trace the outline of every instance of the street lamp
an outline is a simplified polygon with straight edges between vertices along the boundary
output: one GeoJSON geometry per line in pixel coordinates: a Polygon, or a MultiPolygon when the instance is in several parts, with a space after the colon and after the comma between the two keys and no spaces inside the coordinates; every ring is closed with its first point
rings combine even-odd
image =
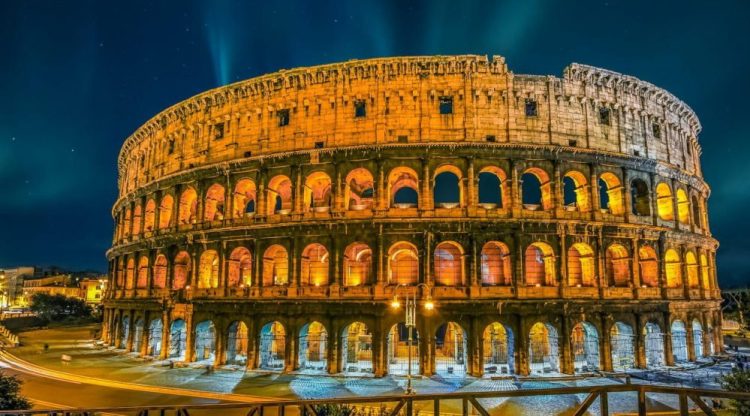
{"type": "Polygon", "coordinates": [[[405,298],[406,305],[405,312],[405,323],[408,329],[408,340],[407,347],[408,353],[407,376],[407,383],[406,394],[410,395],[416,393],[412,387],[412,354],[413,328],[415,327],[416,315],[417,292],[416,288],[423,286],[427,289],[427,297],[424,303],[425,310],[430,311],[434,309],[435,305],[431,297],[431,287],[424,283],[419,283],[414,286],[408,286],[404,284],[399,284],[394,291],[394,297],[391,302],[391,306],[394,310],[400,308],[401,304],[398,297],[398,290],[403,287],[408,287],[415,290],[406,291],[405,298]]]}

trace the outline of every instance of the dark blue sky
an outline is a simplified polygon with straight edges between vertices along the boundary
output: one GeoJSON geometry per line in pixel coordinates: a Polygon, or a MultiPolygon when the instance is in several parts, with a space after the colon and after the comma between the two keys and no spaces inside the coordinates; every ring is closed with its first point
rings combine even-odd
{"type": "Polygon", "coordinates": [[[559,75],[569,62],[585,63],[633,75],[670,90],[696,110],[704,128],[700,137],[705,175],[713,190],[709,205],[712,231],[722,244],[718,255],[719,277],[724,286],[750,283],[750,220],[750,126],[747,122],[750,106],[750,2],[558,1],[477,2],[457,1],[356,1],[343,3],[303,1],[263,2],[220,1],[110,2],[5,0],[0,3],[0,260],[0,266],[31,264],[106,269],[104,255],[112,236],[110,209],[116,197],[116,158],[123,140],[148,118],[168,106],[203,90],[280,69],[376,56],[430,54],[503,54],[513,72],[559,75]]]}

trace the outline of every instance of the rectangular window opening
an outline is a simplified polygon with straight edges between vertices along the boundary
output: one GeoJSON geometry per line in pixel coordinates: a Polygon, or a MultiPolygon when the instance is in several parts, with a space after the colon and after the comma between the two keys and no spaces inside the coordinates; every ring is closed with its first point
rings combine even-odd
{"type": "Polygon", "coordinates": [[[314,143],[314,148],[316,149],[320,149],[324,148],[324,142],[322,141],[318,141],[314,143]]]}
{"type": "Polygon", "coordinates": [[[536,100],[530,99],[526,99],[525,102],[525,116],[528,117],[535,117],[538,115],[537,102],[536,100]]]}
{"type": "Polygon", "coordinates": [[[577,146],[577,140],[574,140],[572,139],[568,141],[569,146],[573,147],[577,146]]]}
{"type": "Polygon", "coordinates": [[[278,126],[281,127],[289,125],[290,117],[290,113],[288,109],[285,109],[277,111],[278,121],[278,126]]]}
{"type": "Polygon", "coordinates": [[[453,97],[444,96],[439,98],[439,111],[441,115],[446,115],[453,114],[453,97]]]}
{"type": "Polygon", "coordinates": [[[488,142],[492,142],[492,143],[496,142],[496,136],[492,135],[487,135],[486,137],[486,141],[488,142]]]}
{"type": "Polygon", "coordinates": [[[398,143],[408,143],[408,136],[403,135],[399,135],[401,136],[398,136],[398,143]]]}
{"type": "Polygon", "coordinates": [[[224,123],[220,123],[213,126],[213,135],[215,140],[219,140],[223,138],[224,137],[224,133],[225,127],[224,123]]]}
{"type": "Polygon", "coordinates": [[[610,109],[605,107],[603,107],[599,109],[599,120],[600,124],[606,125],[610,125],[610,109]]]}
{"type": "Polygon", "coordinates": [[[354,104],[355,110],[355,118],[366,117],[366,101],[364,100],[355,100],[354,104]]]}
{"type": "Polygon", "coordinates": [[[654,137],[658,139],[661,138],[661,132],[660,125],[655,123],[653,123],[652,126],[652,132],[654,137]]]}

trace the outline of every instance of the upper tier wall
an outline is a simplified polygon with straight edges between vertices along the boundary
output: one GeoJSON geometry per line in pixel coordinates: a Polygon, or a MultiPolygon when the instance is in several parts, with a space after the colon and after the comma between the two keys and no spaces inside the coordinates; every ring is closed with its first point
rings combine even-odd
{"type": "Polygon", "coordinates": [[[484,141],[565,146],[644,157],[666,162],[700,177],[698,134],[701,126],[692,110],[668,92],[635,78],[588,66],[572,64],[565,69],[563,77],[516,75],[508,71],[503,58],[472,55],[370,59],[277,72],[208,91],[179,103],[156,115],[126,140],[119,157],[119,188],[121,197],[151,181],[180,170],[229,160],[318,147],[330,147],[390,143],[406,140],[410,142],[484,141]],[[440,114],[440,97],[453,97],[452,115],[440,114]],[[526,100],[536,101],[536,116],[526,115],[526,100]],[[365,103],[365,117],[355,117],[355,103],[365,103]],[[288,110],[288,125],[280,126],[280,110],[288,110]],[[602,122],[601,110],[609,113],[609,125],[602,122]]]}

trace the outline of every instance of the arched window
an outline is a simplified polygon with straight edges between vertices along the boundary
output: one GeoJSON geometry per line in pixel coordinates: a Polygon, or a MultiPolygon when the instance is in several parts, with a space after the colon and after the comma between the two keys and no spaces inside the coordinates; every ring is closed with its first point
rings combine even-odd
{"type": "Polygon", "coordinates": [[[521,177],[521,186],[522,202],[525,209],[530,210],[547,210],[552,208],[551,183],[549,179],[549,175],[543,170],[539,168],[530,168],[525,171],[521,177]]]}
{"type": "Polygon", "coordinates": [[[507,176],[503,170],[493,166],[482,169],[478,176],[478,199],[479,205],[486,209],[503,208],[510,204],[505,199],[509,197],[506,188],[506,180],[507,176]]]}
{"type": "Polygon", "coordinates": [[[154,199],[148,199],[145,210],[144,227],[144,232],[150,232],[154,230],[155,225],[155,221],[156,205],[154,199]]]}
{"type": "Polygon", "coordinates": [[[117,288],[124,288],[125,286],[125,268],[123,258],[119,258],[119,259],[117,263],[116,276],[115,275],[116,280],[116,284],[117,288]]]}
{"type": "Polygon", "coordinates": [[[563,178],[563,190],[564,206],[568,209],[576,210],[580,212],[589,212],[591,208],[589,192],[588,187],[588,183],[585,176],[581,172],[575,171],[569,171],[563,178]]]}
{"type": "Polygon", "coordinates": [[[149,260],[147,256],[141,256],[139,260],[137,273],[136,284],[136,288],[147,288],[148,284],[148,280],[149,260]]]}
{"type": "Polygon", "coordinates": [[[302,285],[309,285],[316,286],[327,285],[329,282],[329,254],[326,248],[322,244],[314,243],[305,247],[302,253],[301,264],[301,271],[302,275],[300,280],[302,285]]]}
{"type": "Polygon", "coordinates": [[[315,172],[306,177],[304,191],[304,208],[306,212],[314,211],[319,212],[325,212],[330,209],[331,201],[331,179],[325,172],[315,172]]]}
{"type": "Polygon", "coordinates": [[[180,197],[179,214],[179,224],[191,224],[196,221],[197,209],[197,192],[191,187],[187,187],[180,197]]]}
{"type": "Polygon", "coordinates": [[[372,250],[365,243],[356,242],[348,245],[344,252],[344,286],[358,286],[368,284],[370,280],[369,277],[372,265],[372,250]]]}
{"type": "Polygon", "coordinates": [[[435,170],[435,174],[433,188],[433,195],[434,203],[436,208],[454,208],[462,205],[463,197],[463,193],[461,187],[461,172],[457,167],[449,165],[444,165],[435,170]]]}
{"type": "Polygon", "coordinates": [[[510,251],[504,243],[494,241],[490,241],[483,246],[481,254],[481,277],[483,285],[491,286],[496,285],[509,286],[512,284],[510,251]]]}
{"type": "Polygon", "coordinates": [[[606,209],[609,213],[620,216],[624,214],[623,191],[620,179],[614,174],[610,172],[604,172],[599,177],[599,191],[600,205],[602,209],[606,209]]]}
{"type": "Polygon", "coordinates": [[[525,280],[527,286],[555,286],[556,282],[555,261],[554,251],[548,244],[541,242],[535,242],[527,247],[525,254],[525,259],[524,263],[525,269],[525,280]]]}
{"type": "Polygon", "coordinates": [[[188,278],[191,268],[191,261],[190,257],[187,252],[183,251],[176,255],[174,260],[173,275],[174,273],[173,279],[172,288],[176,290],[181,289],[186,287],[188,278]]]}
{"type": "Polygon", "coordinates": [[[233,199],[233,218],[242,218],[246,216],[254,215],[256,211],[257,195],[256,185],[251,179],[242,179],[236,183],[233,199]]]}
{"type": "Polygon", "coordinates": [[[130,208],[127,208],[125,212],[123,224],[123,237],[127,237],[131,235],[131,219],[132,213],[130,208]]]}
{"type": "Polygon", "coordinates": [[[163,196],[159,209],[159,229],[163,229],[167,228],[171,225],[171,221],[174,202],[173,198],[169,193],[163,196]]]}
{"type": "Polygon", "coordinates": [[[606,270],[608,285],[616,287],[628,287],[630,282],[630,266],[628,252],[626,248],[619,244],[613,244],[606,250],[606,270]]]}
{"type": "Polygon", "coordinates": [[[163,254],[159,254],[156,258],[153,268],[153,287],[157,289],[162,289],[166,287],[167,273],[168,263],[167,259],[163,254]]]}
{"type": "Polygon", "coordinates": [[[416,284],[419,280],[419,273],[418,266],[419,266],[417,249],[413,244],[406,242],[398,242],[391,246],[388,252],[388,280],[390,284],[405,284],[409,285],[416,284]]]}
{"type": "Polygon", "coordinates": [[[133,213],[133,235],[139,235],[141,232],[142,209],[142,207],[141,206],[139,202],[139,204],[135,206],[133,213]]]}
{"type": "Polygon", "coordinates": [[[388,179],[388,190],[390,198],[391,207],[402,208],[412,208],[418,206],[418,177],[415,171],[406,167],[396,167],[390,173],[388,179]]]}
{"type": "Polygon", "coordinates": [[[633,214],[641,216],[650,216],[651,214],[649,191],[648,185],[642,179],[636,178],[631,181],[631,195],[632,205],[631,209],[633,214]]]}
{"type": "Polygon", "coordinates": [[[289,283],[288,274],[288,267],[289,267],[287,250],[281,245],[276,244],[267,248],[263,257],[263,283],[265,286],[278,285],[286,285],[289,283]]]}
{"type": "Polygon", "coordinates": [[[366,168],[357,168],[348,173],[346,178],[345,199],[347,205],[347,209],[352,210],[373,209],[374,191],[374,182],[372,174],[366,168]]]}
{"type": "Polygon", "coordinates": [[[289,214],[292,209],[292,184],[289,178],[283,175],[279,175],[272,178],[269,182],[267,192],[267,215],[280,214],[289,214]]]}
{"type": "Polygon", "coordinates": [[[674,221],[673,197],[671,188],[666,183],[662,182],[656,186],[657,202],[658,214],[661,219],[667,221],[674,221]]]}
{"type": "Polygon", "coordinates": [[[592,287],[597,286],[596,281],[596,273],[594,253],[592,248],[588,245],[584,243],[574,243],[568,250],[567,256],[568,270],[568,281],[569,286],[578,287],[582,286],[587,287],[592,287]]]}
{"type": "Polygon", "coordinates": [[[702,221],[701,211],[701,205],[697,197],[693,196],[691,201],[693,216],[693,222],[698,229],[703,227],[702,221]]]}
{"type": "Polygon", "coordinates": [[[688,288],[697,288],[700,286],[699,279],[699,272],[698,268],[697,259],[695,255],[692,251],[688,251],[685,255],[685,259],[687,271],[688,288]]]}
{"type": "Polygon", "coordinates": [[[641,285],[647,287],[658,287],[658,260],[654,249],[649,246],[641,246],[638,252],[639,258],[639,265],[641,285]]]}
{"type": "Polygon", "coordinates": [[[703,288],[707,290],[712,289],[710,278],[708,262],[707,258],[705,254],[700,254],[700,265],[701,279],[703,283],[703,288]]]}
{"type": "Polygon", "coordinates": [[[442,242],[436,246],[434,253],[434,273],[436,285],[451,286],[463,285],[463,262],[462,258],[463,252],[461,247],[456,242],[442,242]]]}
{"type": "Polygon", "coordinates": [[[686,192],[681,188],[676,191],[677,201],[678,219],[681,224],[689,224],[690,221],[689,214],[690,211],[689,202],[686,192]]]}
{"type": "Polygon", "coordinates": [[[218,184],[214,184],[206,191],[206,196],[204,210],[204,221],[220,221],[224,219],[224,211],[225,191],[224,187],[218,184]]]}
{"type": "Polygon", "coordinates": [[[251,277],[252,275],[252,254],[246,247],[237,247],[231,252],[228,267],[228,287],[239,287],[250,286],[252,283],[251,277]]]}
{"type": "Polygon", "coordinates": [[[213,250],[205,250],[200,257],[200,262],[198,272],[198,288],[217,288],[219,285],[219,275],[218,271],[219,267],[219,257],[217,252],[213,250]]]}
{"type": "Polygon", "coordinates": [[[126,273],[126,289],[133,289],[135,285],[135,261],[133,258],[129,258],[127,262],[126,273]]]}
{"type": "Polygon", "coordinates": [[[680,257],[674,249],[668,249],[665,253],[665,268],[667,284],[667,288],[677,288],[682,287],[682,281],[681,266],[680,257]]]}

